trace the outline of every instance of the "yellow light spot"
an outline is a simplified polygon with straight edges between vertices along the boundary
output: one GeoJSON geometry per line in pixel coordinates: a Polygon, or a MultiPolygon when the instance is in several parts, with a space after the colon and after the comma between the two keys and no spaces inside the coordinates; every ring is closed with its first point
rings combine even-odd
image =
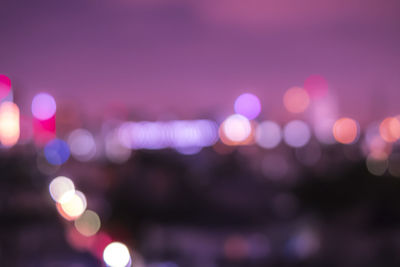
{"type": "Polygon", "coordinates": [[[86,198],[83,193],[79,191],[75,191],[75,193],[72,197],[68,196],[68,200],[66,201],[62,201],[59,203],[57,203],[57,209],[62,217],[63,217],[67,220],[74,220],[81,216],[85,210],[87,205],[86,198]]]}
{"type": "Polygon", "coordinates": [[[95,212],[90,210],[86,210],[79,218],[75,220],[74,225],[78,232],[85,236],[91,236],[97,233],[100,228],[101,223],[100,220],[99,216],[95,212]]]}

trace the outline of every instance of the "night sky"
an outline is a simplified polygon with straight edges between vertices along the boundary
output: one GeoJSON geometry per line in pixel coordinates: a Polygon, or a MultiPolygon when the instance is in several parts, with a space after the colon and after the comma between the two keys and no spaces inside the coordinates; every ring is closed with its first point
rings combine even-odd
{"type": "Polygon", "coordinates": [[[353,116],[361,122],[399,113],[398,100],[400,96],[400,2],[395,0],[348,0],[330,1],[308,0],[303,1],[275,0],[271,1],[257,0],[79,0],[62,1],[46,0],[1,0],[0,15],[0,73],[8,75],[12,79],[17,101],[23,113],[29,114],[31,98],[38,92],[46,91],[54,95],[59,103],[72,103],[86,114],[96,115],[116,105],[126,105],[128,109],[138,109],[160,116],[166,112],[173,112],[184,118],[193,118],[202,112],[218,112],[224,115],[233,112],[232,102],[243,91],[253,92],[261,98],[264,117],[285,117],[281,99],[284,92],[291,86],[302,85],[307,76],[314,74],[324,75],[338,99],[341,115],[353,116]]]}

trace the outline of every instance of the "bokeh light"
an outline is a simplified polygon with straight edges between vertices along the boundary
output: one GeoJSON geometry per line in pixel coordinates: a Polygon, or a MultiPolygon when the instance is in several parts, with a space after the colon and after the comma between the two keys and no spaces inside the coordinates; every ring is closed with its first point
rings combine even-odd
{"type": "Polygon", "coordinates": [[[130,157],[132,153],[130,149],[123,145],[116,130],[112,132],[108,133],[105,138],[105,153],[108,160],[114,163],[122,164],[123,163],[127,161],[130,157]]]}
{"type": "Polygon", "coordinates": [[[311,137],[311,131],[309,127],[305,122],[299,120],[295,120],[290,122],[284,127],[284,140],[289,146],[294,147],[301,147],[307,144],[309,141],[311,137]]]}
{"type": "Polygon", "coordinates": [[[381,123],[379,127],[379,131],[382,138],[384,140],[391,143],[397,141],[400,137],[400,121],[395,117],[389,117],[384,119],[381,123]]]}
{"type": "Polygon", "coordinates": [[[312,125],[315,136],[318,141],[324,144],[333,144],[336,142],[332,132],[332,128],[334,124],[338,117],[338,105],[337,100],[332,91],[327,96],[313,101],[310,107],[310,114],[312,121],[312,125]]]}
{"type": "Polygon", "coordinates": [[[51,196],[53,200],[59,203],[64,203],[68,201],[72,198],[75,193],[75,187],[73,182],[70,178],[63,176],[59,176],[55,178],[54,178],[49,185],[49,191],[51,196]]]}
{"type": "Polygon", "coordinates": [[[362,150],[363,148],[364,155],[372,155],[377,158],[382,156],[383,155],[388,155],[392,152],[393,143],[387,142],[383,139],[380,133],[380,126],[379,124],[374,122],[369,125],[368,126],[365,131],[364,136],[363,145],[362,150]]]}
{"type": "Polygon", "coordinates": [[[386,171],[388,167],[388,161],[386,157],[381,158],[377,158],[377,157],[373,155],[369,155],[366,160],[366,164],[368,171],[372,174],[376,176],[382,176],[386,171]]]}
{"type": "Polygon", "coordinates": [[[351,144],[357,141],[357,140],[359,136],[359,127],[358,123],[354,120],[350,118],[340,118],[334,123],[333,128],[333,134],[336,141],[343,144],[351,144]]]}
{"type": "Polygon", "coordinates": [[[310,103],[310,99],[308,93],[303,88],[297,87],[293,87],[289,89],[288,89],[284,95],[283,100],[284,105],[287,110],[292,113],[300,113],[305,111],[308,107],[310,103]]]}
{"type": "Polygon", "coordinates": [[[270,149],[276,147],[281,142],[282,136],[282,132],[280,127],[276,122],[270,121],[265,121],[257,125],[255,135],[255,139],[257,144],[262,147],[270,149]]]}
{"type": "Polygon", "coordinates": [[[123,244],[119,242],[114,242],[112,243],[111,243],[104,249],[103,258],[107,266],[114,267],[126,267],[131,261],[131,257],[129,251],[129,249],[123,244]]]}
{"type": "Polygon", "coordinates": [[[294,257],[298,259],[305,259],[311,256],[316,253],[320,248],[321,243],[319,235],[311,229],[303,229],[294,235],[289,241],[287,249],[290,254],[290,256],[294,257]]]}
{"type": "Polygon", "coordinates": [[[86,210],[79,218],[74,221],[75,228],[76,228],[78,232],[85,236],[92,236],[98,232],[100,228],[101,224],[100,219],[97,213],[93,211],[89,210],[86,210]]]}
{"type": "Polygon", "coordinates": [[[228,237],[224,244],[224,251],[225,257],[231,260],[242,260],[248,256],[250,248],[249,243],[246,239],[239,235],[233,235],[228,237]]]}
{"type": "Polygon", "coordinates": [[[32,105],[32,113],[35,118],[41,120],[47,120],[54,116],[56,112],[56,103],[53,97],[50,95],[46,93],[39,93],[33,98],[32,105]]]}
{"type": "Polygon", "coordinates": [[[61,216],[70,221],[76,219],[83,214],[83,213],[86,209],[87,205],[86,197],[83,193],[79,191],[75,191],[75,192],[72,196],[68,197],[68,200],[57,203],[57,209],[61,216]]]}
{"type": "Polygon", "coordinates": [[[235,114],[230,116],[224,121],[222,125],[222,129],[224,134],[230,141],[235,142],[242,142],[246,140],[250,135],[252,131],[251,123],[250,122],[247,118],[243,116],[238,114],[235,114]]]}
{"type": "Polygon", "coordinates": [[[84,129],[77,129],[70,133],[70,134],[67,140],[72,156],[76,159],[80,161],[88,161],[92,159],[95,155],[96,153],[96,144],[93,135],[88,131],[84,129]]]}
{"type": "Polygon", "coordinates": [[[47,160],[50,164],[57,165],[61,165],[66,162],[69,158],[70,154],[70,151],[68,145],[65,141],[56,138],[47,143],[44,149],[44,153],[47,160]]]}
{"type": "Polygon", "coordinates": [[[0,100],[7,96],[10,93],[11,89],[11,80],[5,75],[0,74],[0,100]]]}
{"type": "Polygon", "coordinates": [[[304,84],[304,88],[312,99],[316,99],[324,97],[328,92],[329,88],[328,82],[326,80],[323,76],[319,75],[311,75],[305,80],[304,84]]]}
{"type": "Polygon", "coordinates": [[[20,136],[20,114],[19,109],[17,105],[11,102],[3,102],[0,106],[0,140],[3,146],[10,147],[17,143],[20,136]]]}
{"type": "Polygon", "coordinates": [[[254,119],[260,114],[261,110],[261,104],[259,99],[256,95],[249,93],[244,93],[237,98],[234,104],[234,109],[236,113],[244,116],[251,120],[252,119],[254,119]]]}
{"type": "Polygon", "coordinates": [[[210,146],[214,145],[218,139],[217,131],[218,127],[215,122],[208,120],[175,120],[177,121],[159,122],[149,122],[145,121],[141,122],[127,122],[122,124],[119,128],[117,134],[122,145],[131,149],[163,149],[169,147],[179,149],[210,146]]]}

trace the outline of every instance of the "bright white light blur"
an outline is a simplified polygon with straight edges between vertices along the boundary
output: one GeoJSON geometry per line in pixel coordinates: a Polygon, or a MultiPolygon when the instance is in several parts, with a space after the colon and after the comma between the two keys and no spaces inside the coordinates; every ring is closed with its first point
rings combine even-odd
{"type": "Polygon", "coordinates": [[[125,147],[132,149],[163,149],[168,147],[175,148],[186,148],[211,146],[216,143],[218,137],[217,130],[218,128],[215,122],[208,120],[196,120],[192,121],[178,120],[177,121],[161,122],[126,122],[121,125],[118,130],[118,136],[121,144],[125,147]]]}
{"type": "Polygon", "coordinates": [[[79,191],[75,191],[75,194],[72,195],[72,197],[68,196],[68,200],[64,201],[63,196],[61,199],[63,200],[59,203],[57,203],[57,208],[59,212],[65,219],[70,220],[74,220],[83,214],[83,213],[86,209],[87,205],[86,197],[83,193],[79,191]]]}
{"type": "Polygon", "coordinates": [[[332,129],[335,140],[340,143],[345,144],[351,144],[357,141],[360,133],[359,129],[359,125],[358,122],[353,119],[349,118],[340,118],[334,124],[332,129]]]}
{"type": "Polygon", "coordinates": [[[96,144],[93,135],[88,131],[84,129],[77,129],[70,133],[70,134],[67,141],[72,155],[73,155],[73,157],[80,161],[88,161],[92,159],[95,155],[96,153],[96,144]]]}
{"type": "Polygon", "coordinates": [[[307,144],[309,141],[311,137],[311,132],[308,125],[304,122],[299,120],[295,120],[290,122],[284,127],[284,139],[287,144],[292,147],[301,147],[307,144]]]}
{"type": "Polygon", "coordinates": [[[225,136],[230,140],[234,142],[242,142],[246,140],[250,135],[252,130],[250,122],[247,118],[243,116],[238,114],[236,114],[229,116],[223,123],[223,131],[225,136]]]}
{"type": "Polygon", "coordinates": [[[276,123],[272,121],[264,121],[257,126],[255,135],[256,141],[257,144],[264,148],[273,148],[277,146],[281,141],[282,137],[281,129],[279,125],[276,123]]]}
{"type": "Polygon", "coordinates": [[[126,267],[131,261],[129,250],[125,245],[119,242],[113,242],[108,245],[104,250],[103,255],[104,262],[105,262],[107,266],[114,267],[126,267]]]}
{"type": "Polygon", "coordinates": [[[50,194],[54,201],[61,203],[66,202],[72,198],[75,193],[75,188],[74,184],[72,180],[64,176],[59,176],[55,178],[54,178],[49,185],[49,190],[50,194]]]}
{"type": "Polygon", "coordinates": [[[294,253],[294,256],[299,257],[297,258],[303,259],[307,258],[314,254],[319,250],[320,246],[320,239],[318,234],[314,231],[310,229],[304,229],[295,235],[289,242],[289,247],[292,251],[290,252],[294,253]]]}
{"type": "Polygon", "coordinates": [[[10,147],[16,144],[20,136],[20,114],[19,109],[17,105],[11,102],[3,102],[0,107],[0,140],[2,144],[7,147],[10,147]]]}
{"type": "Polygon", "coordinates": [[[33,98],[32,105],[32,113],[34,117],[40,120],[45,120],[49,119],[55,115],[56,109],[56,103],[53,97],[50,95],[46,93],[39,93],[33,98]]]}

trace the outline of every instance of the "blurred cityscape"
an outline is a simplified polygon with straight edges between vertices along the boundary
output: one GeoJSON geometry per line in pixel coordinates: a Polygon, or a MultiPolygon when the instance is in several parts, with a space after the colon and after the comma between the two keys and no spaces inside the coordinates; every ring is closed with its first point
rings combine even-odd
{"type": "Polygon", "coordinates": [[[262,101],[252,93],[241,93],[232,105],[234,112],[221,121],[214,118],[201,118],[197,120],[182,120],[134,121],[134,112],[118,113],[97,124],[88,124],[80,113],[58,112],[57,100],[48,93],[40,92],[31,101],[32,116],[20,116],[9,77],[1,75],[3,101],[0,107],[1,167],[3,175],[1,182],[1,261],[4,266],[107,266],[313,266],[396,266],[400,260],[397,252],[400,248],[398,224],[400,220],[399,206],[400,196],[400,154],[399,150],[400,126],[399,116],[385,117],[362,128],[355,119],[335,116],[336,108],[326,80],[320,75],[311,75],[302,86],[289,88],[283,96],[282,108],[293,114],[293,119],[286,122],[258,118],[262,109],[262,101]],[[118,244],[117,248],[106,254],[109,244],[118,244]]]}
{"type": "Polygon", "coordinates": [[[54,1],[50,0],[2,0],[0,11],[0,250],[0,266],[11,267],[276,267],[390,267],[400,266],[400,127],[399,91],[400,49],[400,2],[396,0],[332,0],[328,1],[252,0],[95,0],[54,1]]]}

